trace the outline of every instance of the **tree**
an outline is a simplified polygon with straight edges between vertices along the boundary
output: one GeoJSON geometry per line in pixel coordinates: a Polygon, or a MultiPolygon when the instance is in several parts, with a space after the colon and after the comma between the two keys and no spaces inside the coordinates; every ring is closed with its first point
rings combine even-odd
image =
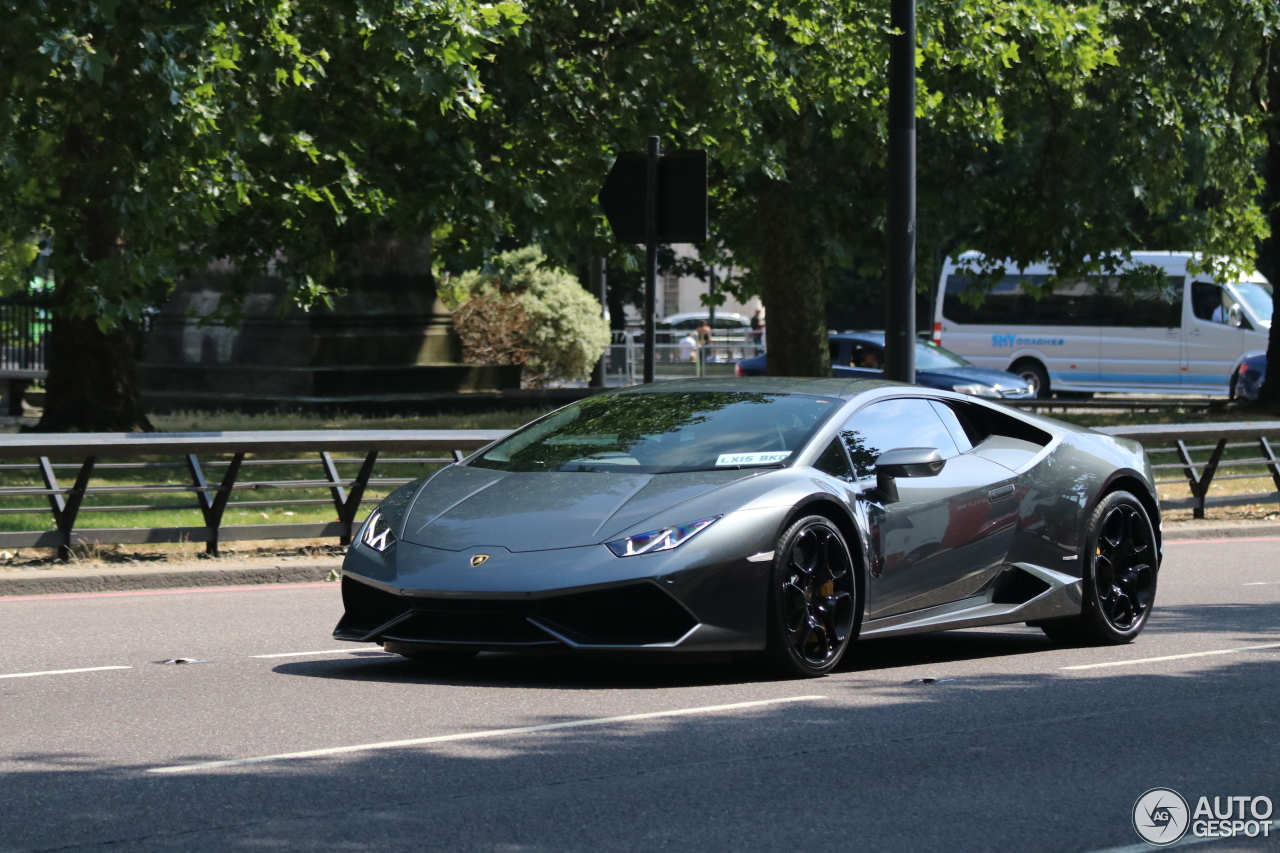
{"type": "Polygon", "coordinates": [[[364,238],[374,226],[427,228],[457,174],[474,169],[464,143],[440,144],[440,158],[428,161],[420,151],[485,106],[475,65],[521,19],[516,3],[483,4],[476,0],[300,0],[290,3],[141,0],[130,4],[2,0],[0,37],[0,238],[51,233],[55,291],[43,430],[133,430],[150,426],[138,403],[132,366],[138,327],[146,309],[164,297],[176,277],[217,260],[231,263],[242,280],[269,270],[284,277],[302,303],[324,298],[343,246],[364,238]],[[392,199],[414,199],[404,184],[415,182],[417,191],[436,200],[397,209],[392,199]]]}
{"type": "MultiPolygon", "coordinates": [[[[883,3],[776,0],[660,0],[643,4],[529,0],[527,23],[481,72],[497,107],[482,118],[495,160],[532,180],[491,181],[497,207],[510,213],[509,234],[540,242],[559,258],[609,250],[619,262],[635,264],[629,250],[617,251],[599,226],[584,229],[585,213],[614,154],[643,147],[644,136],[661,132],[668,147],[706,147],[712,155],[713,221],[720,242],[707,256],[731,257],[745,275],[725,284],[743,297],[758,291],[769,311],[772,372],[819,376],[829,370],[823,318],[825,278],[833,267],[882,253],[889,10],[883,3]]],[[[1099,67],[1115,60],[1096,6],[1030,1],[953,0],[931,5],[922,16],[920,110],[930,132],[948,148],[944,167],[926,170],[925,180],[946,187],[1004,139],[1006,107],[1048,88],[1071,100],[1099,67]]],[[[921,215],[924,222],[954,231],[955,219],[944,204],[921,215]]]]}
{"type": "Polygon", "coordinates": [[[571,274],[546,263],[541,249],[532,246],[498,255],[491,266],[461,275],[450,287],[459,304],[455,319],[468,360],[523,364],[526,382],[539,388],[548,380],[584,380],[611,339],[597,299],[585,291],[571,274]]]}

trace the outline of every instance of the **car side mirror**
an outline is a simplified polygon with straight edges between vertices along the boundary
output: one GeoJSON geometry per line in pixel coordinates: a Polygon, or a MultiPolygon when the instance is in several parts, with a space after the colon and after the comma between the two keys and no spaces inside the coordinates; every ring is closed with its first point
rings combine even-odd
{"type": "Polygon", "coordinates": [[[1243,318],[1242,310],[1239,304],[1234,304],[1228,309],[1227,320],[1228,325],[1239,328],[1242,324],[1243,318]]]}
{"type": "Polygon", "coordinates": [[[896,478],[915,478],[936,476],[944,469],[945,461],[936,448],[899,448],[881,454],[877,459],[875,465],[877,476],[877,489],[886,502],[895,502],[899,499],[896,478]]]}

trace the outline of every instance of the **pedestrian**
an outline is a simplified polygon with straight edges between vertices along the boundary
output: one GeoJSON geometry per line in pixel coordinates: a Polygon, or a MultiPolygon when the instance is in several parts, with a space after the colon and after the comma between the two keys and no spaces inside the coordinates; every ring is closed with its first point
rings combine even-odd
{"type": "Polygon", "coordinates": [[[750,321],[750,334],[755,350],[755,355],[759,355],[763,353],[763,340],[765,325],[762,308],[757,308],[754,313],[750,321]]]}
{"type": "Polygon", "coordinates": [[[679,360],[683,362],[691,362],[696,361],[696,355],[698,348],[698,342],[694,332],[690,330],[679,342],[679,360]]]}
{"type": "Polygon", "coordinates": [[[697,339],[698,345],[704,354],[704,361],[709,360],[710,354],[710,346],[712,342],[712,331],[711,327],[707,321],[703,320],[697,329],[697,339]]]}

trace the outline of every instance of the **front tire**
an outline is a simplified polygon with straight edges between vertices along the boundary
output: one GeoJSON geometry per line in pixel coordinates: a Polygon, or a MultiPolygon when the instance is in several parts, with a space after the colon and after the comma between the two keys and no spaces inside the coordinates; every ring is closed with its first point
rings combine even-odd
{"type": "Polygon", "coordinates": [[[1145,507],[1137,497],[1125,490],[1107,494],[1091,515],[1085,539],[1087,562],[1083,585],[1083,607],[1080,616],[1045,621],[1038,625],[1053,640],[1070,645],[1117,645],[1131,643],[1146,626],[1155,598],[1159,562],[1154,531],[1145,507]]]}
{"type": "Polygon", "coordinates": [[[855,633],[857,587],[854,564],[846,541],[838,527],[826,517],[814,515],[797,520],[782,536],[777,546],[768,599],[767,655],[781,672],[790,677],[820,677],[833,670],[846,652],[855,633]]]}
{"type": "Polygon", "coordinates": [[[1046,370],[1037,362],[1028,360],[1021,362],[1010,370],[1029,384],[1036,399],[1048,399],[1052,397],[1049,377],[1046,370]]]}

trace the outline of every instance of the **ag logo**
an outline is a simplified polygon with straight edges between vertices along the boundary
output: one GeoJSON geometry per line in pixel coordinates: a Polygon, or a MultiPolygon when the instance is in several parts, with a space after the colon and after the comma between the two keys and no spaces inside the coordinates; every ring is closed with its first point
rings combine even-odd
{"type": "Polygon", "coordinates": [[[470,564],[472,568],[478,567],[489,559],[490,555],[486,554],[474,554],[470,559],[470,564]]]}
{"type": "Polygon", "coordinates": [[[1190,824],[1190,815],[1186,801],[1177,792],[1167,788],[1154,788],[1144,793],[1135,803],[1133,811],[1133,826],[1142,839],[1155,846],[1165,846],[1173,844],[1183,838],[1190,824]]]}

